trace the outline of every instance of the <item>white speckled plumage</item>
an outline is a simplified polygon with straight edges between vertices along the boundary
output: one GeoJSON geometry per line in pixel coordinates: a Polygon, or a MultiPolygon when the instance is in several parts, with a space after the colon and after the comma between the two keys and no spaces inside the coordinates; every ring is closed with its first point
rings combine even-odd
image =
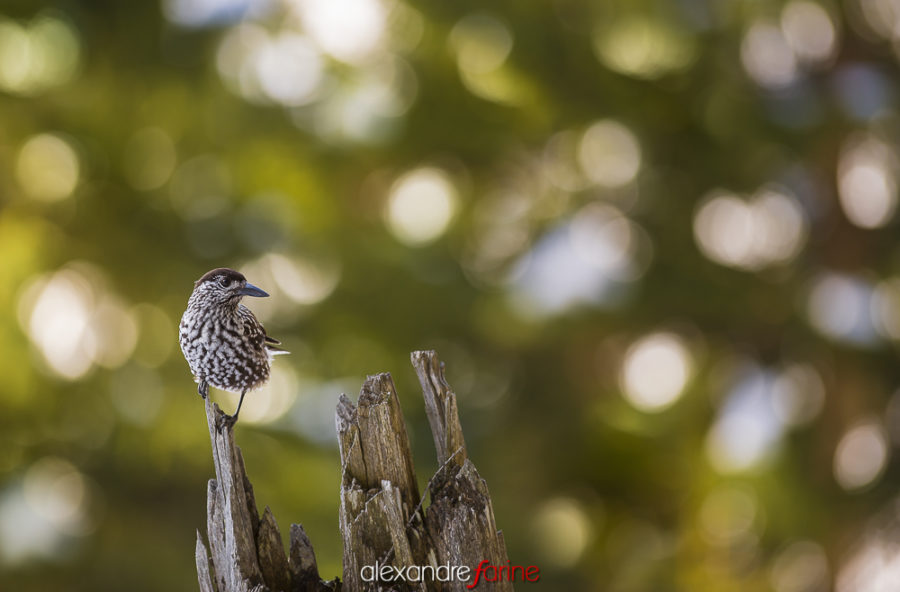
{"type": "MultiPolygon", "coordinates": [[[[249,309],[240,302],[244,296],[268,296],[265,292],[248,283],[245,277],[238,272],[227,268],[218,268],[207,273],[196,282],[180,324],[179,340],[182,351],[199,386],[200,395],[205,397],[209,385],[225,390],[242,393],[241,403],[245,393],[264,384],[269,378],[272,355],[285,352],[276,347],[279,342],[267,335],[264,328],[249,309]]],[[[240,410],[240,402],[234,418],[240,410]]]]}

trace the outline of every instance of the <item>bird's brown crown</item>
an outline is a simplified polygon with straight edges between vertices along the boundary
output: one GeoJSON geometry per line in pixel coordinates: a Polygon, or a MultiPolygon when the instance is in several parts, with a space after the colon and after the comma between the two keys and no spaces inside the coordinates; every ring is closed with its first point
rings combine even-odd
{"type": "Polygon", "coordinates": [[[237,282],[242,282],[246,281],[245,276],[239,272],[229,268],[217,268],[208,272],[195,282],[195,288],[205,282],[210,281],[217,277],[222,276],[237,282]]]}

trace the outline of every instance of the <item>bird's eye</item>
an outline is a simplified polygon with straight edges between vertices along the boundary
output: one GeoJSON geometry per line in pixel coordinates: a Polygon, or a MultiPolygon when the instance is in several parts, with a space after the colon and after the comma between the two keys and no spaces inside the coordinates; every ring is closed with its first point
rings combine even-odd
{"type": "Polygon", "coordinates": [[[231,282],[232,281],[228,278],[226,277],[222,277],[219,279],[219,283],[221,287],[226,288],[230,286],[231,282]]]}

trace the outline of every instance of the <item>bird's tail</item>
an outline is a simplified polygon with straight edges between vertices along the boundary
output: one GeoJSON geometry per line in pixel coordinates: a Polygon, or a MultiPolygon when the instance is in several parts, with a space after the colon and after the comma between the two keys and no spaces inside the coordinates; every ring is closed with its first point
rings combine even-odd
{"type": "Polygon", "coordinates": [[[265,346],[270,356],[281,355],[291,353],[277,346],[282,343],[280,341],[268,335],[265,335],[265,346]]]}
{"type": "Polygon", "coordinates": [[[266,348],[267,352],[272,356],[289,354],[290,352],[281,348],[275,346],[267,343],[266,348]]]}

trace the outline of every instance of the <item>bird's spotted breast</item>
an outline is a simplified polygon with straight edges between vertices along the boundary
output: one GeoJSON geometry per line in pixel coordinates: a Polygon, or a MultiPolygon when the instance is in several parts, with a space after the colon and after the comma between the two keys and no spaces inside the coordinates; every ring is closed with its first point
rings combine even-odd
{"type": "Polygon", "coordinates": [[[212,307],[189,306],[181,322],[179,335],[181,348],[193,374],[198,379],[220,389],[239,392],[257,387],[268,379],[270,370],[269,352],[265,346],[265,332],[247,307],[239,306],[230,310],[212,307]]]}

